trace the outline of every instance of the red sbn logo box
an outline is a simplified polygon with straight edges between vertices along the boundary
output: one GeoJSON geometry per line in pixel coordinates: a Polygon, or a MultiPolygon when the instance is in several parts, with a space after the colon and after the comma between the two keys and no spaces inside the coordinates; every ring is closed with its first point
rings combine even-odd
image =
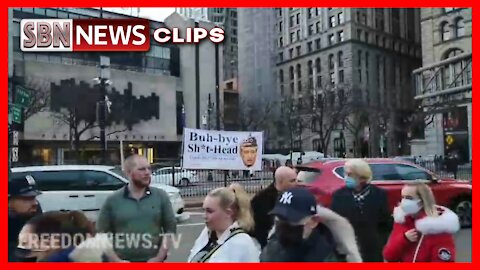
{"type": "Polygon", "coordinates": [[[85,51],[149,51],[150,47],[150,29],[148,20],[140,19],[38,19],[22,19],[20,27],[20,42],[21,50],[25,52],[33,52],[48,51],[52,52],[85,51]]]}

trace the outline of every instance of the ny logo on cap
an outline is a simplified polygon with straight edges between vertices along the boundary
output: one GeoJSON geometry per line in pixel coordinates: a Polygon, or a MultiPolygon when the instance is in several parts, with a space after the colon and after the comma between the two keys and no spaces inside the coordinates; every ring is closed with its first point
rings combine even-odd
{"type": "Polygon", "coordinates": [[[291,200],[293,196],[294,195],[290,192],[286,192],[284,193],[283,193],[279,201],[281,202],[279,203],[287,204],[291,204],[291,200]]]}
{"type": "Polygon", "coordinates": [[[32,186],[36,184],[35,180],[34,179],[31,175],[26,175],[25,177],[29,185],[32,186]]]}

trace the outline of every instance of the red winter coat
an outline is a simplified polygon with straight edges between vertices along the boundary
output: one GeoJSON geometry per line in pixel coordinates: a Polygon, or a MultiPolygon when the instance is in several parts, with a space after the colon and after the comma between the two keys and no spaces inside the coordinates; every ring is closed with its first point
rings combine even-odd
{"type": "Polygon", "coordinates": [[[455,245],[453,236],[460,228],[458,217],[454,212],[444,207],[437,207],[441,216],[435,217],[427,217],[424,211],[415,219],[410,216],[406,216],[399,206],[394,209],[394,218],[395,222],[393,230],[387,243],[383,250],[384,259],[389,262],[455,262],[455,245]],[[409,230],[414,228],[418,231],[418,238],[417,242],[411,242],[405,237],[405,233],[409,230]]]}

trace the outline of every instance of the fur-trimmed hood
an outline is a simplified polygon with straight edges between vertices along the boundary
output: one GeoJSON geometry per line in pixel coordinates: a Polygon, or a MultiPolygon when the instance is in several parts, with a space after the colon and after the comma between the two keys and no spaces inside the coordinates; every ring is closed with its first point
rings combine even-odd
{"type": "MultiPolygon", "coordinates": [[[[336,248],[339,253],[346,255],[346,262],[362,262],[362,258],[359,251],[354,230],[352,226],[348,220],[338,214],[327,208],[317,205],[317,214],[321,217],[322,221],[321,221],[331,232],[336,244],[336,248]]],[[[274,225],[269,234],[269,238],[274,234],[275,230],[275,226],[274,225]]]]}
{"type": "MultiPolygon", "coordinates": [[[[460,230],[460,225],[458,217],[454,212],[447,208],[442,206],[437,206],[439,216],[435,217],[425,216],[416,220],[415,221],[415,228],[421,233],[425,235],[431,235],[445,233],[453,234],[460,230]]],[[[398,205],[394,210],[393,214],[395,222],[401,224],[405,223],[407,215],[403,211],[398,205]]]]}

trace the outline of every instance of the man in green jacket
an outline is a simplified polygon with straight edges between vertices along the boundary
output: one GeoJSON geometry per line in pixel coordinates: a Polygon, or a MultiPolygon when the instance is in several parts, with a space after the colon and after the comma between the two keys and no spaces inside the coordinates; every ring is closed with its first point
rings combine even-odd
{"type": "Polygon", "coordinates": [[[119,260],[135,262],[162,262],[166,259],[168,251],[168,241],[161,241],[168,239],[167,235],[171,235],[176,233],[176,219],[168,195],[165,191],[149,186],[151,181],[151,171],[150,166],[146,158],[136,155],[132,155],[125,160],[124,167],[124,171],[129,179],[129,184],[117,191],[108,198],[100,211],[96,225],[97,227],[97,232],[111,233],[113,245],[119,260]]]}

